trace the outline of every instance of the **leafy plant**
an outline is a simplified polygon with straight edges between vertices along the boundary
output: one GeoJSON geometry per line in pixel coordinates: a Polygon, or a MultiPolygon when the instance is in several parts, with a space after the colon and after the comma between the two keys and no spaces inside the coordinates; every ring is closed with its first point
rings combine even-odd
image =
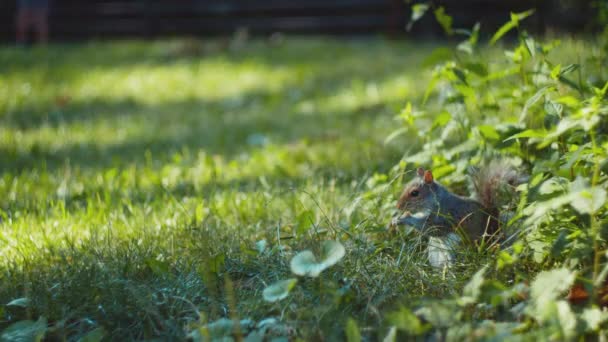
{"type": "Polygon", "coordinates": [[[297,283],[297,279],[291,278],[292,279],[282,280],[278,281],[270,285],[264,289],[263,294],[264,300],[270,302],[274,302],[286,298],[291,290],[297,283]]]}
{"type": "Polygon", "coordinates": [[[299,253],[293,257],[290,264],[291,270],[294,274],[304,276],[317,277],[324,270],[338,262],[345,254],[345,249],[338,241],[325,241],[322,245],[321,257],[318,261],[312,251],[308,250],[299,253]]]}
{"type": "MultiPolygon", "coordinates": [[[[493,35],[488,44],[495,45],[510,31],[517,30],[517,43],[503,52],[506,58],[490,63],[476,54],[479,24],[468,33],[469,37],[449,54],[443,50],[429,57],[434,69],[425,96],[419,105],[408,103],[397,119],[402,125],[386,142],[393,141],[403,134],[415,135],[423,142],[418,152],[406,156],[396,170],[411,164],[429,166],[439,174],[442,181],[456,185],[462,184],[466,167],[494,158],[509,159],[530,172],[530,181],[519,188],[521,201],[501,210],[511,213],[511,228],[519,232],[519,241],[510,247],[498,252],[492,264],[495,270],[511,274],[508,279],[488,278],[486,266],[474,275],[460,297],[423,303],[413,313],[405,308],[389,316],[393,326],[407,335],[433,334],[449,339],[507,338],[515,335],[567,340],[595,334],[603,335],[607,316],[597,306],[598,294],[604,291],[608,263],[605,257],[608,211],[606,207],[608,135],[603,123],[608,112],[607,83],[599,85],[585,82],[581,65],[575,62],[569,64],[552,60],[551,51],[561,44],[556,40],[542,44],[520,28],[520,22],[534,13],[530,11],[511,14],[510,20],[493,35]],[[587,295],[585,305],[574,301],[573,290],[587,295]],[[421,328],[420,317],[433,327],[421,328]],[[535,276],[533,270],[543,270],[535,276]]],[[[442,11],[437,19],[445,28],[449,22],[442,11]]]]}

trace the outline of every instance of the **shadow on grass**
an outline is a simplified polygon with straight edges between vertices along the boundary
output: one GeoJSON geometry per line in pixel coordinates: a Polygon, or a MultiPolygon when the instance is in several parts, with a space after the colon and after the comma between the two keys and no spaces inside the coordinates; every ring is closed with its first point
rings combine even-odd
{"type": "MultiPolygon", "coordinates": [[[[13,173],[41,167],[50,172],[67,164],[84,169],[99,169],[133,163],[140,164],[145,161],[145,155],[148,151],[154,159],[166,160],[185,148],[191,151],[202,150],[210,155],[219,154],[228,159],[258,148],[267,138],[274,144],[287,144],[296,143],[304,139],[312,143],[331,143],[341,138],[356,139],[356,134],[367,129],[371,130],[379,116],[390,114],[391,110],[384,105],[330,113],[314,113],[310,115],[282,115],[280,111],[275,109],[273,115],[260,115],[246,109],[247,105],[242,106],[243,114],[239,113],[242,109],[226,110],[219,109],[217,104],[196,100],[152,106],[140,106],[128,101],[124,102],[94,104],[90,111],[92,116],[100,115],[105,120],[133,120],[129,125],[137,126],[138,132],[124,141],[119,139],[114,142],[98,144],[92,139],[84,144],[62,144],[57,148],[35,144],[26,154],[17,150],[18,146],[6,147],[0,153],[0,171],[13,173]]],[[[57,123],[72,120],[82,121],[87,112],[86,106],[73,108],[57,115],[57,123]]]]}
{"type": "MultiPolygon", "coordinates": [[[[0,72],[9,72],[17,78],[23,73],[22,81],[27,82],[29,77],[36,77],[51,89],[59,83],[69,87],[71,82],[94,70],[108,71],[140,66],[157,67],[183,65],[196,69],[202,63],[209,60],[226,62],[237,67],[250,64],[254,66],[263,65],[267,70],[285,69],[296,78],[288,82],[277,91],[251,91],[229,98],[216,100],[190,99],[191,104],[216,106],[220,109],[229,110],[234,103],[256,101],[271,103],[293,104],[294,98],[288,93],[295,90],[297,99],[305,99],[311,96],[330,95],[352,86],[354,81],[364,84],[368,82],[380,83],[395,76],[410,72],[416,72],[425,53],[407,52],[408,43],[392,43],[366,39],[356,40],[347,43],[330,40],[300,40],[277,46],[270,46],[259,41],[255,41],[236,51],[229,50],[195,56],[171,55],[171,46],[166,43],[157,45],[139,42],[95,43],[83,46],[79,45],[53,46],[49,49],[0,51],[0,72]]],[[[95,119],[100,116],[107,118],[122,116],[141,108],[141,104],[127,98],[116,101],[100,99],[77,103],[63,103],[70,95],[60,93],[49,103],[26,102],[2,116],[0,120],[4,125],[21,129],[32,129],[45,124],[55,125],[95,119]]],[[[190,109],[179,103],[177,110],[190,109]]],[[[429,49],[418,46],[415,51],[429,49]]],[[[171,104],[161,104],[162,108],[171,104]]]]}
{"type": "MultiPolygon", "coordinates": [[[[319,67],[325,63],[318,61],[306,61],[305,65],[312,66],[315,73],[298,82],[289,82],[278,91],[260,90],[250,91],[226,98],[212,99],[193,98],[150,105],[127,99],[111,100],[105,99],[52,105],[43,110],[26,107],[3,118],[4,125],[25,131],[39,129],[43,127],[72,129],[76,125],[92,126],[108,124],[110,128],[119,129],[123,121],[125,125],[136,126],[137,133],[125,139],[99,144],[92,139],[84,144],[59,144],[59,148],[36,145],[24,153],[16,146],[6,147],[0,153],[0,171],[14,173],[41,167],[51,172],[68,164],[85,169],[99,169],[118,166],[125,163],[143,163],[146,151],[159,160],[170,158],[172,154],[186,148],[191,150],[202,150],[210,154],[220,154],[229,159],[241,153],[250,151],[256,147],[251,144],[252,137],[267,137],[275,144],[289,144],[304,139],[314,142],[327,143],[343,138],[357,139],[356,134],[376,129],[375,124],[380,120],[389,121],[397,103],[381,103],[344,110],[322,112],[317,109],[303,113],[296,107],[299,102],[310,99],[313,103],[320,98],[333,95],[352,86],[353,79],[381,82],[395,76],[393,69],[375,67],[363,68],[357,63],[340,67],[319,67]],[[298,95],[291,99],[290,92],[298,95]]],[[[270,57],[263,57],[266,63],[271,63],[270,57]]],[[[58,133],[57,139],[63,139],[58,133]]]]}
{"type": "Polygon", "coordinates": [[[376,77],[381,70],[394,71],[404,66],[414,68],[435,45],[418,42],[398,41],[388,41],[375,38],[354,38],[349,40],[342,38],[309,39],[294,37],[280,44],[271,44],[263,40],[249,41],[237,48],[231,48],[221,39],[204,40],[181,39],[170,41],[161,41],[154,43],[138,41],[93,42],[86,44],[52,44],[45,48],[24,49],[7,47],[0,50],[0,73],[17,72],[27,72],[35,66],[47,67],[50,75],[62,76],[67,79],[88,71],[92,68],[109,69],[141,65],[152,66],[164,66],[176,64],[192,64],[207,60],[219,59],[235,63],[250,62],[258,63],[272,67],[296,67],[305,66],[321,71],[343,70],[362,62],[364,67],[356,70],[358,75],[376,77]]]}
{"type": "MultiPolygon", "coordinates": [[[[0,172],[15,173],[39,168],[54,171],[68,164],[83,169],[100,169],[134,163],[143,164],[147,151],[158,161],[169,160],[173,154],[186,148],[191,151],[200,150],[230,159],[257,148],[254,139],[262,137],[269,138],[273,144],[290,144],[304,139],[313,143],[330,144],[342,139],[360,140],[370,138],[380,122],[387,128],[396,108],[404,103],[380,103],[367,106],[324,112],[317,109],[303,113],[298,108],[298,103],[323,99],[352,88],[355,81],[364,87],[367,82],[380,83],[417,68],[423,53],[406,53],[408,43],[393,43],[367,39],[347,41],[299,39],[276,47],[255,40],[238,51],[222,50],[197,56],[170,55],[171,46],[161,43],[93,43],[86,46],[78,45],[52,46],[47,50],[35,50],[30,53],[17,50],[3,51],[0,55],[7,63],[0,63],[0,71],[10,71],[16,75],[33,67],[42,67],[45,82],[68,82],[93,69],[109,69],[141,65],[164,66],[182,63],[194,66],[208,59],[215,59],[239,65],[243,63],[261,64],[271,68],[286,68],[296,76],[277,90],[252,90],[229,97],[216,99],[189,98],[148,105],[129,98],[113,99],[94,98],[89,101],[39,104],[24,104],[0,118],[2,125],[26,132],[42,129],[56,133],[59,144],[36,143],[24,150],[22,146],[6,145],[0,152],[0,172]],[[126,137],[113,139],[106,136],[103,142],[90,138],[81,143],[61,142],[60,128],[68,131],[82,129],[95,132],[95,126],[104,126],[109,130],[118,131],[126,126],[131,130],[126,137]]],[[[358,151],[343,151],[350,154],[358,151]]]]}

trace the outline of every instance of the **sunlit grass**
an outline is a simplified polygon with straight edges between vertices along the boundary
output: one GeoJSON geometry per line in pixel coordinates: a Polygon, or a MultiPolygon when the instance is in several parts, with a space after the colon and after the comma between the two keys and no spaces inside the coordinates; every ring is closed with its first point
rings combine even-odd
{"type": "MultiPolygon", "coordinates": [[[[383,233],[387,217],[374,217],[372,212],[390,214],[391,193],[369,194],[367,200],[356,199],[370,189],[364,184],[367,176],[390,169],[400,158],[400,148],[383,146],[384,137],[395,127],[394,115],[407,100],[422,94],[407,75],[416,67],[402,62],[410,44],[369,39],[352,41],[295,39],[278,46],[255,40],[237,49],[222,49],[191,55],[174,47],[193,42],[125,42],[59,46],[29,50],[5,48],[0,51],[1,166],[0,195],[0,264],[4,286],[0,286],[0,303],[20,297],[31,298],[31,310],[10,312],[14,320],[44,316],[52,323],[62,319],[76,320],[73,326],[55,333],[79,336],[95,327],[103,327],[114,337],[183,336],[187,331],[170,322],[194,319],[191,313],[170,312],[164,319],[166,328],[151,327],[148,320],[129,316],[129,312],[158,315],[145,298],[169,285],[212,319],[223,316],[217,309],[226,298],[212,288],[205,270],[220,254],[226,264],[216,276],[219,282],[227,275],[240,285],[238,298],[239,314],[257,319],[274,314],[271,306],[261,304],[261,289],[287,271],[288,254],[253,255],[255,242],[266,238],[271,247],[307,245],[345,228],[358,235],[368,229],[383,233]],[[331,230],[320,235],[296,222],[301,213],[312,211],[316,230],[331,230]],[[174,278],[149,271],[152,258],[169,266],[174,278]],[[293,236],[283,242],[279,236],[293,236]]],[[[424,57],[424,50],[406,56],[413,64],[424,57]]],[[[306,322],[312,332],[322,323],[306,322]]]]}

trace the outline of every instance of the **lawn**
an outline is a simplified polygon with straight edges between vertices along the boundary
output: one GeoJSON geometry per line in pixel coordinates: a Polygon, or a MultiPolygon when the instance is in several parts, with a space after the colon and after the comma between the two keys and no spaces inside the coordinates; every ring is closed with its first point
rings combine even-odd
{"type": "MultiPolygon", "coordinates": [[[[387,136],[404,125],[396,118],[407,102],[422,103],[433,68],[428,58],[438,45],[406,41],[389,41],[378,38],[288,38],[282,41],[255,39],[251,41],[189,40],[98,42],[52,45],[47,48],[0,47],[0,330],[25,319],[31,330],[53,340],[76,340],[83,337],[99,340],[183,339],[199,327],[222,318],[261,320],[276,317],[278,334],[296,336],[304,340],[344,339],[344,327],[372,339],[382,339],[390,326],[387,316],[403,306],[414,307],[434,298],[448,299],[456,296],[478,268],[493,257],[492,253],[469,256],[448,273],[435,270],[427,264],[423,238],[412,232],[387,230],[403,180],[409,178],[414,165],[399,162],[422,147],[419,135],[411,131],[387,142],[387,136]],[[298,252],[309,248],[316,252],[325,240],[340,240],[346,249],[345,257],[318,278],[300,277],[287,299],[267,303],[261,292],[277,280],[291,278],[290,259],[298,252]]],[[[560,59],[571,60],[585,53],[586,42],[569,39],[556,53],[560,59]]],[[[497,48],[482,50],[484,60],[506,58],[497,48]]],[[[531,276],[540,267],[528,266],[531,276]]],[[[431,100],[426,108],[431,112],[435,106],[431,100]]]]}

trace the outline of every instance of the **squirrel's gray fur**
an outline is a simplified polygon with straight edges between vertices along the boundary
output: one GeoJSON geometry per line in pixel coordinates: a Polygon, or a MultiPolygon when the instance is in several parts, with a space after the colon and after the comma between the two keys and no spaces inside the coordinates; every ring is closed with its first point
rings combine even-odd
{"type": "Polygon", "coordinates": [[[477,241],[483,238],[494,238],[500,235],[500,224],[499,213],[506,192],[513,198],[513,190],[523,179],[514,167],[503,161],[497,160],[489,163],[478,170],[473,170],[471,184],[474,191],[471,198],[460,196],[452,193],[433,179],[431,171],[419,168],[416,177],[407,184],[398,202],[397,207],[403,214],[392,221],[392,225],[408,225],[431,236],[440,237],[453,233],[459,233],[470,241],[477,241]]]}

